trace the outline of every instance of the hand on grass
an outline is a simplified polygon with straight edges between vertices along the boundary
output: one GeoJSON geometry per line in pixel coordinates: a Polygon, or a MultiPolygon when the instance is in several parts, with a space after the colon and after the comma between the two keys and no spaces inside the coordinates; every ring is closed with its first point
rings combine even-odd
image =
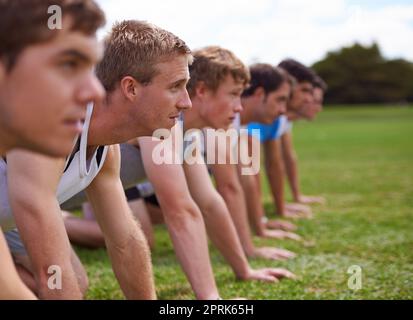
{"type": "Polygon", "coordinates": [[[302,204],[324,204],[326,203],[326,199],[324,197],[320,196],[309,196],[301,195],[297,200],[299,201],[296,201],[302,204]]]}
{"type": "Polygon", "coordinates": [[[295,203],[289,203],[285,204],[285,211],[283,215],[283,217],[297,219],[302,218],[306,218],[308,219],[313,217],[312,212],[310,207],[306,205],[295,203]]]}
{"type": "Polygon", "coordinates": [[[296,279],[296,276],[291,272],[285,269],[281,268],[264,268],[262,269],[250,269],[250,270],[246,278],[241,280],[255,280],[269,282],[277,282],[280,281],[278,280],[283,278],[296,279]]]}
{"type": "Polygon", "coordinates": [[[252,256],[252,257],[261,258],[272,260],[285,260],[293,258],[297,255],[296,254],[288,250],[278,248],[268,247],[256,247],[252,256]]]}
{"type": "Polygon", "coordinates": [[[297,229],[297,227],[292,223],[284,220],[280,220],[279,219],[275,220],[268,220],[265,225],[266,225],[267,228],[274,229],[279,229],[287,231],[293,231],[297,229]]]}
{"type": "Polygon", "coordinates": [[[301,238],[298,234],[281,230],[276,230],[264,229],[262,235],[260,236],[265,238],[282,239],[288,239],[298,241],[302,240],[301,239],[301,238]]]}

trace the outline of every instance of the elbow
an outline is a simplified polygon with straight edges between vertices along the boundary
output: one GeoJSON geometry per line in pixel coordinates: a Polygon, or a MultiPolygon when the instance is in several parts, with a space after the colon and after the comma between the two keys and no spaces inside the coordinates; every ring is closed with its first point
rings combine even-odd
{"type": "Polygon", "coordinates": [[[237,183],[226,183],[222,185],[218,185],[217,189],[220,195],[227,201],[227,199],[233,199],[240,196],[243,196],[243,192],[241,184],[237,183]]]}
{"type": "Polygon", "coordinates": [[[181,230],[186,228],[191,225],[195,222],[203,221],[201,213],[199,209],[195,203],[192,199],[185,199],[176,201],[172,204],[166,204],[162,210],[164,214],[165,222],[167,224],[168,228],[172,228],[177,230],[181,230]]]}

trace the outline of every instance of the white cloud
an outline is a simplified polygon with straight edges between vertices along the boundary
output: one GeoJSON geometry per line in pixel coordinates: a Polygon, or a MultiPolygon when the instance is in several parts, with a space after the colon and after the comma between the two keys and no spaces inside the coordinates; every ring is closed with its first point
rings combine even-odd
{"type": "Polygon", "coordinates": [[[356,41],[366,44],[377,41],[387,57],[402,57],[413,60],[413,47],[410,42],[413,37],[413,4],[394,4],[371,9],[356,5],[350,5],[344,0],[308,0],[254,0],[215,0],[203,1],[177,0],[173,1],[161,0],[140,1],[128,0],[98,0],[109,18],[106,32],[114,21],[126,19],[134,19],[147,20],[173,32],[182,38],[193,48],[216,44],[232,50],[247,63],[256,60],[275,63],[286,57],[293,57],[307,63],[312,63],[323,57],[327,51],[339,48],[343,45],[349,45],[356,41]]]}

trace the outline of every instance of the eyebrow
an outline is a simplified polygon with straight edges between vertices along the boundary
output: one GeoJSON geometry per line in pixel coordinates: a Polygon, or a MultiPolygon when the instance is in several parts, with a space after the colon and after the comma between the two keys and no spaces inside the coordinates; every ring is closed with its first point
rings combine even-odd
{"type": "Polygon", "coordinates": [[[174,82],[170,85],[170,87],[174,87],[179,85],[187,83],[189,80],[189,78],[182,78],[184,79],[180,79],[174,82]]]}
{"type": "Polygon", "coordinates": [[[60,56],[62,56],[74,58],[80,60],[84,63],[91,63],[93,62],[91,58],[87,55],[77,50],[73,49],[69,49],[63,51],[58,54],[60,56]]]}

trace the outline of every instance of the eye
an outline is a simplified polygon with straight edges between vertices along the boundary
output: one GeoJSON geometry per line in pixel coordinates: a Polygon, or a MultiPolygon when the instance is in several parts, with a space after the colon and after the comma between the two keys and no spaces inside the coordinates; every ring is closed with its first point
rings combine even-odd
{"type": "Polygon", "coordinates": [[[173,92],[177,92],[177,91],[181,90],[181,88],[185,85],[182,83],[178,83],[176,84],[171,87],[170,88],[171,91],[173,92]]]}
{"type": "Polygon", "coordinates": [[[72,60],[67,60],[63,61],[60,65],[64,70],[68,71],[72,71],[76,70],[79,66],[80,65],[78,61],[76,60],[70,59],[72,60]]]}

